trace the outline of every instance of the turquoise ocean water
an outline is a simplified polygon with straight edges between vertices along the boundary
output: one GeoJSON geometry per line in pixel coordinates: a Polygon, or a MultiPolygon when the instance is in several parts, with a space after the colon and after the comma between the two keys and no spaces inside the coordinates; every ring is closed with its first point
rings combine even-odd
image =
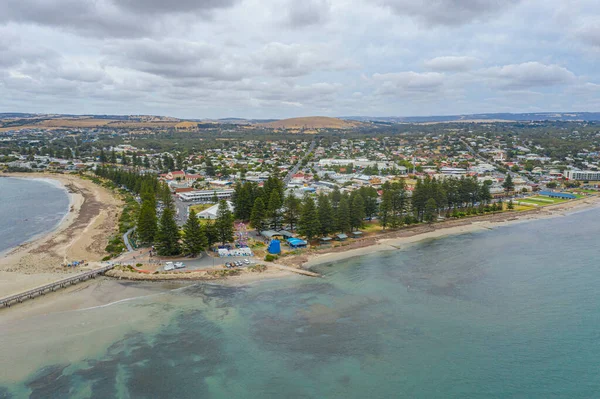
{"type": "Polygon", "coordinates": [[[446,398],[600,398],[600,208],[563,217],[502,227],[489,231],[428,241],[402,251],[375,254],[316,268],[326,276],[322,279],[298,278],[263,282],[243,287],[199,285],[93,309],[36,318],[26,326],[0,326],[2,348],[10,348],[0,360],[0,369],[29,363],[37,365],[19,377],[0,376],[0,397],[20,398],[446,398]],[[51,336],[44,351],[27,349],[27,343],[39,339],[41,329],[51,336]],[[73,344],[80,349],[68,351],[73,344]]]}

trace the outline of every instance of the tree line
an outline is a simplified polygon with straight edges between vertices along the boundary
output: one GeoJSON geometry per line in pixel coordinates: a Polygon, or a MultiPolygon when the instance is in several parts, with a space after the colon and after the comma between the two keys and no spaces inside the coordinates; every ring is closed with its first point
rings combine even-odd
{"type": "Polygon", "coordinates": [[[434,178],[426,177],[418,182],[410,191],[403,179],[383,184],[380,191],[372,187],[365,186],[351,192],[342,192],[338,187],[328,194],[312,195],[308,193],[299,199],[292,192],[284,196],[283,183],[277,179],[269,179],[262,188],[255,183],[237,183],[233,199],[236,219],[249,221],[251,226],[260,232],[268,229],[279,230],[286,227],[310,240],[320,236],[324,237],[337,233],[350,233],[365,226],[365,221],[377,217],[383,228],[398,228],[404,225],[425,222],[433,222],[442,212],[448,216],[455,216],[459,210],[472,209],[477,205],[482,208],[488,205],[492,199],[490,191],[490,182],[479,183],[475,178],[465,177],[440,180],[434,178]]]}

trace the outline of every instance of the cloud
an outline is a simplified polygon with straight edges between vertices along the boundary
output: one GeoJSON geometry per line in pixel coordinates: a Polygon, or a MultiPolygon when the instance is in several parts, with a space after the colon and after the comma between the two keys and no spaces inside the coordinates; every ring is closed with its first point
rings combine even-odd
{"type": "Polygon", "coordinates": [[[203,13],[217,9],[224,8],[228,8],[239,2],[239,0],[179,0],[175,1],[153,0],[113,0],[113,3],[119,8],[147,14],[198,13],[203,13]]]}
{"type": "Polygon", "coordinates": [[[266,45],[252,57],[256,64],[260,65],[262,69],[268,73],[286,77],[303,76],[319,70],[342,70],[356,67],[353,63],[346,59],[337,57],[336,50],[328,46],[321,45],[284,44],[277,42],[266,44],[266,45]]]}
{"type": "Polygon", "coordinates": [[[421,73],[411,71],[409,72],[404,72],[380,74],[378,73],[374,74],[372,78],[376,85],[378,94],[391,95],[401,95],[419,93],[430,93],[439,91],[444,85],[444,81],[445,75],[440,73],[431,72],[421,73]]]}
{"type": "Polygon", "coordinates": [[[163,77],[169,79],[204,78],[219,80],[239,80],[252,73],[234,56],[225,53],[216,46],[205,43],[170,39],[160,40],[142,39],[140,40],[119,42],[107,48],[108,59],[103,60],[106,65],[113,65],[163,77]]]}
{"type": "MultiPolygon", "coordinates": [[[[0,4],[0,22],[12,22],[51,27],[62,30],[72,31],[82,35],[100,37],[147,37],[162,31],[168,31],[167,26],[174,29],[178,26],[177,21],[173,21],[172,17],[176,15],[188,14],[197,18],[208,19],[213,11],[233,6],[239,0],[186,0],[171,2],[159,0],[96,0],[92,1],[80,0],[3,0],[0,4]]],[[[181,18],[178,22],[182,23],[185,19],[181,18]]]]}
{"type": "Polygon", "coordinates": [[[427,60],[424,64],[426,68],[434,71],[443,72],[463,72],[471,70],[482,61],[475,57],[463,56],[443,56],[427,60]]]}
{"type": "Polygon", "coordinates": [[[597,24],[600,24],[600,18],[593,23],[586,23],[576,31],[576,35],[579,39],[588,44],[596,47],[600,47],[600,26],[597,24]]]}
{"type": "Polygon", "coordinates": [[[428,25],[457,26],[488,18],[513,6],[522,0],[377,0],[377,3],[390,9],[396,14],[414,17],[428,25]]]}
{"type": "Polygon", "coordinates": [[[326,46],[316,45],[285,44],[276,42],[266,44],[255,52],[245,52],[235,47],[231,48],[206,43],[171,39],[158,40],[146,39],[120,41],[107,47],[104,65],[108,66],[112,65],[175,80],[185,80],[181,84],[188,85],[187,79],[206,79],[220,81],[236,81],[261,76],[288,78],[306,76],[318,71],[339,70],[353,66],[335,56],[335,52],[326,46]]]}
{"type": "Polygon", "coordinates": [[[331,6],[329,0],[303,0],[305,1],[290,0],[287,5],[287,17],[285,22],[290,26],[296,28],[301,28],[314,25],[322,24],[330,18],[331,6]]]}
{"type": "Polygon", "coordinates": [[[516,89],[538,87],[544,87],[568,84],[575,81],[576,77],[572,72],[565,68],[557,65],[547,65],[537,62],[526,62],[528,63],[514,64],[489,68],[480,71],[480,75],[484,77],[488,82],[501,88],[510,89],[516,89]]]}
{"type": "Polygon", "coordinates": [[[584,103],[597,104],[600,75],[595,60],[600,43],[600,4],[593,0],[444,0],[175,0],[2,0],[0,10],[0,109],[8,111],[47,111],[73,113],[148,113],[188,117],[282,117],[291,113],[336,115],[369,114],[376,115],[423,114],[491,112],[495,109],[518,111],[522,108],[556,109],[556,104],[574,105],[584,103]]]}

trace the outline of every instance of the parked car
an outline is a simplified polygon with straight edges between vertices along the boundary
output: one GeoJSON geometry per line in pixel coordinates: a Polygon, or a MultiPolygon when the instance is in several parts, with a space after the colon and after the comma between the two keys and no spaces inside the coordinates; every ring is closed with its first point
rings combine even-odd
{"type": "Polygon", "coordinates": [[[174,265],[175,268],[178,269],[185,268],[186,266],[181,262],[176,262],[174,265]]]}
{"type": "Polygon", "coordinates": [[[174,262],[167,262],[164,267],[164,270],[167,271],[171,271],[175,269],[175,267],[173,263],[174,262]]]}
{"type": "Polygon", "coordinates": [[[247,259],[243,259],[245,260],[243,261],[245,265],[249,265],[250,263],[251,262],[247,259]]]}

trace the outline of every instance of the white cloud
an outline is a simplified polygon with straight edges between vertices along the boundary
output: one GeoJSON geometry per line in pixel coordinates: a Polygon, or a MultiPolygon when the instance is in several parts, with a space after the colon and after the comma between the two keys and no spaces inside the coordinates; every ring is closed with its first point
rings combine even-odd
{"type": "Polygon", "coordinates": [[[424,65],[428,69],[440,72],[464,72],[473,69],[481,63],[479,59],[475,57],[463,56],[441,56],[443,57],[438,57],[425,61],[424,65]]]}
{"type": "Polygon", "coordinates": [[[528,63],[505,65],[506,66],[488,68],[480,71],[481,76],[487,78],[490,83],[497,85],[503,88],[513,89],[518,88],[545,87],[568,84],[573,82],[577,79],[574,73],[563,67],[556,65],[546,65],[539,62],[526,62],[528,63]]]}
{"type": "Polygon", "coordinates": [[[381,74],[377,73],[373,75],[373,79],[378,89],[378,93],[390,95],[403,95],[417,92],[426,93],[438,92],[444,85],[444,81],[445,75],[433,72],[421,73],[411,71],[409,72],[402,72],[381,74]]]}
{"type": "Polygon", "coordinates": [[[0,111],[152,113],[186,117],[277,117],[314,113],[334,115],[395,115],[493,112],[495,107],[516,112],[524,108],[553,109],[557,103],[569,108],[586,101],[596,104],[600,73],[597,68],[597,56],[600,45],[600,4],[593,0],[570,2],[566,0],[355,0],[187,0],[168,2],[160,0],[3,0],[0,5],[0,111]]]}

